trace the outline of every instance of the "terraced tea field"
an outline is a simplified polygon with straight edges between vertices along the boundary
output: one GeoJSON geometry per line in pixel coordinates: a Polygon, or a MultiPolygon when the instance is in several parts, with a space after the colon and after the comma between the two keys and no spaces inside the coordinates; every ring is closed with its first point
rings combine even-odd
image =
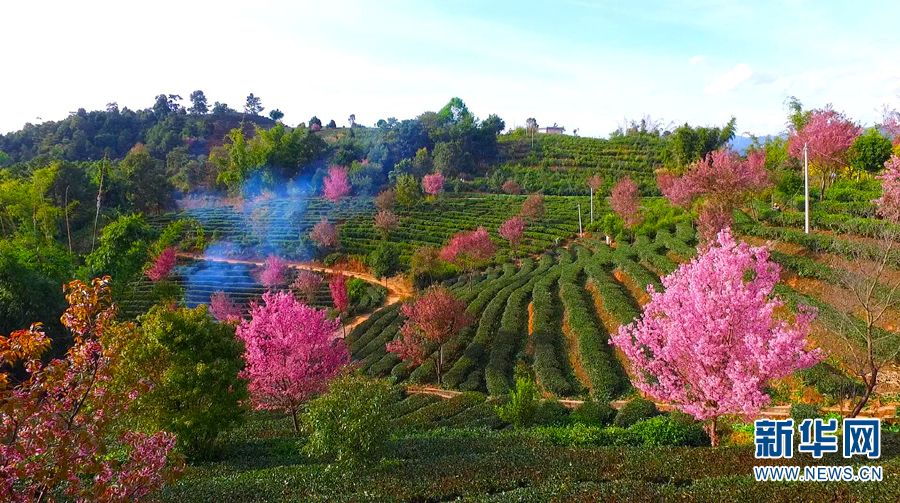
{"type": "Polygon", "coordinates": [[[534,147],[530,139],[523,139],[508,135],[500,136],[499,143],[501,150],[500,159],[501,169],[509,172],[508,178],[514,179],[527,191],[540,191],[546,194],[588,194],[586,180],[598,172],[605,178],[604,191],[608,190],[617,179],[627,175],[643,186],[646,193],[657,194],[654,171],[660,164],[660,156],[663,146],[662,140],[648,136],[605,139],[588,138],[565,135],[539,134],[534,137],[534,147]]]}
{"type": "MultiPolygon", "coordinates": [[[[184,261],[173,272],[171,280],[183,290],[183,303],[192,308],[200,304],[209,304],[211,295],[218,291],[224,291],[237,305],[246,306],[251,301],[260,299],[267,290],[258,280],[256,276],[257,265],[209,260],[184,261]]],[[[129,317],[146,311],[155,303],[154,284],[147,279],[133,285],[133,296],[123,303],[122,310],[124,315],[129,317]]],[[[350,316],[370,311],[384,302],[387,292],[383,286],[363,281],[364,287],[359,298],[351,299],[350,316]]],[[[330,276],[324,274],[322,283],[317,290],[311,300],[305,300],[309,305],[319,308],[331,308],[333,305],[328,284],[330,276]]],[[[296,274],[296,270],[289,268],[288,285],[296,274]]]]}
{"type": "MultiPolygon", "coordinates": [[[[161,228],[178,218],[194,218],[201,223],[207,236],[217,243],[216,254],[227,257],[260,256],[275,253],[290,259],[307,260],[314,256],[315,246],[308,236],[311,229],[324,215],[339,226],[340,241],[344,251],[363,256],[375,249],[382,238],[371,224],[375,211],[371,198],[355,198],[335,204],[321,198],[268,200],[246,205],[242,208],[227,206],[193,209],[149,219],[154,226],[161,228]]],[[[398,207],[397,212],[401,217],[400,228],[391,235],[391,240],[397,243],[401,252],[401,260],[405,263],[416,248],[423,245],[441,246],[456,232],[484,226],[501,247],[508,250],[508,243],[497,235],[497,229],[502,222],[518,213],[525,196],[467,194],[463,195],[446,195],[434,201],[421,201],[413,207],[398,207]]],[[[578,231],[578,204],[582,206],[583,225],[587,225],[589,214],[589,199],[584,197],[549,197],[545,198],[546,212],[541,220],[528,226],[520,249],[526,253],[536,254],[577,236],[578,231]]],[[[596,200],[594,212],[603,211],[601,201],[596,200]]]]}

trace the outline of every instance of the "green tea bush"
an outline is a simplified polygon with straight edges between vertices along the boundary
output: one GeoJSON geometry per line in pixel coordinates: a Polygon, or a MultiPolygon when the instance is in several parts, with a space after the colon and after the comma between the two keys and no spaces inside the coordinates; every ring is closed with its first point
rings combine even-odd
{"type": "Polygon", "coordinates": [[[536,398],[538,394],[537,388],[535,382],[527,377],[517,377],[515,389],[511,390],[509,394],[509,401],[505,404],[497,408],[498,417],[502,420],[513,425],[517,429],[526,426],[532,422],[537,408],[536,398]]]}
{"type": "Polygon", "coordinates": [[[820,408],[816,405],[804,403],[800,403],[796,404],[792,404],[790,410],[790,415],[796,425],[798,425],[806,419],[814,419],[822,417],[820,408]]]}
{"type": "Polygon", "coordinates": [[[644,446],[698,446],[709,445],[710,439],[700,424],[692,421],[688,422],[677,416],[668,414],[657,416],[637,422],[628,428],[644,446]]]}
{"type": "Polygon", "coordinates": [[[612,424],[617,412],[615,409],[606,403],[595,401],[589,397],[584,403],[576,408],[570,415],[571,420],[577,423],[596,426],[606,426],[612,424]]]}
{"type": "Polygon", "coordinates": [[[564,424],[569,416],[569,410],[561,403],[555,399],[549,399],[538,402],[532,421],[532,424],[548,426],[564,424]]]}
{"type": "Polygon", "coordinates": [[[628,402],[619,410],[614,419],[613,424],[618,427],[626,428],[642,420],[648,419],[660,414],[654,402],[641,398],[635,398],[628,402]]]}

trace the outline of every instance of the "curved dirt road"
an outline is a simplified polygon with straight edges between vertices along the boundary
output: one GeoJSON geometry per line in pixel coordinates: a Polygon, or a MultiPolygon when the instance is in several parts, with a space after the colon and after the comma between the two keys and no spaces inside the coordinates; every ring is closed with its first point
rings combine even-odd
{"type": "MultiPolygon", "coordinates": [[[[386,286],[388,292],[384,304],[379,309],[396,303],[413,296],[414,292],[412,287],[404,277],[396,276],[385,281],[379,281],[370,273],[337,268],[332,268],[309,262],[285,261],[286,266],[294,269],[318,272],[325,274],[341,274],[351,277],[358,278],[371,283],[386,286]]],[[[197,260],[263,266],[264,262],[259,260],[216,257],[206,257],[198,254],[178,253],[177,256],[197,260]]],[[[347,321],[345,326],[348,331],[366,319],[372,313],[365,313],[347,321]]]]}

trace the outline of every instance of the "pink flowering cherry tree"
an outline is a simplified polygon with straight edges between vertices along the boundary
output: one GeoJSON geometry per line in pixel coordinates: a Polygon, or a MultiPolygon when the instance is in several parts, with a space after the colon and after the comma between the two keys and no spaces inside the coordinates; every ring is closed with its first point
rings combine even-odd
{"type": "Polygon", "coordinates": [[[444,191],[445,179],[443,175],[439,172],[436,173],[425,175],[422,180],[422,189],[430,196],[438,196],[444,191]]]}
{"type": "Polygon", "coordinates": [[[446,262],[450,262],[470,274],[476,268],[490,260],[497,251],[497,246],[491,241],[488,233],[482,226],[474,231],[463,231],[454,235],[440,253],[440,258],[446,262]]]}
{"type": "Polygon", "coordinates": [[[174,247],[168,246],[155,259],[152,266],[146,273],[149,279],[154,282],[162,280],[168,277],[176,264],[176,251],[174,247]]]}
{"type": "Polygon", "coordinates": [[[658,184],[664,196],[674,205],[686,208],[699,199],[703,200],[698,210],[698,230],[704,242],[713,242],[720,231],[733,223],[733,211],[755,193],[765,189],[771,185],[765,166],[765,150],[759,150],[749,153],[746,159],[731,150],[718,150],[708,154],[705,158],[689,166],[680,177],[664,173],[658,176],[658,184]]]}
{"type": "Polygon", "coordinates": [[[271,254],[264,263],[263,269],[259,277],[261,284],[268,288],[273,288],[282,285],[286,282],[287,268],[286,262],[277,255],[271,254]]]}
{"type": "Polygon", "coordinates": [[[374,227],[378,229],[384,239],[388,239],[392,233],[399,227],[400,222],[400,218],[397,214],[390,210],[381,210],[374,216],[374,227]]]}
{"type": "Polygon", "coordinates": [[[832,177],[847,164],[847,154],[855,139],[862,132],[862,128],[847,118],[844,114],[834,111],[829,105],[825,109],[812,111],[806,124],[798,131],[792,131],[789,138],[788,151],[790,156],[802,162],[804,145],[807,145],[807,154],[811,171],[815,170],[822,179],[820,189],[820,200],[824,200],[824,192],[832,177]]]}
{"type": "Polygon", "coordinates": [[[239,321],[242,315],[241,310],[238,305],[234,302],[226,292],[222,291],[215,291],[210,298],[209,311],[217,321],[225,323],[230,323],[239,321]]]}
{"type": "Polygon", "coordinates": [[[634,386],[656,400],[668,402],[699,420],[705,420],[713,445],[718,445],[715,420],[722,415],[753,416],[772,400],[764,389],[769,381],[787,376],[797,370],[810,367],[822,359],[821,350],[807,350],[810,321],[816,316],[814,310],[802,306],[791,322],[777,318],[773,313],[785,304],[771,293],[780,276],[780,267],[769,259],[768,249],[735,242],[726,228],[718,236],[718,246],[712,247],[662,280],[665,292],[656,292],[651,285],[647,288],[651,298],[640,319],[620,329],[610,342],[622,350],[632,364],[634,386]]]}
{"type": "Polygon", "coordinates": [[[631,228],[641,222],[643,218],[640,213],[639,203],[640,203],[639,189],[636,183],[629,177],[622,177],[613,188],[610,195],[610,204],[612,208],[623,220],[626,228],[631,228]]]}
{"type": "Polygon", "coordinates": [[[893,155],[885,164],[885,170],[876,178],[882,181],[882,197],[872,201],[877,207],[878,214],[894,223],[900,223],[900,157],[893,155]]]}
{"type": "Polygon", "coordinates": [[[514,216],[504,222],[498,229],[498,234],[505,239],[508,240],[513,250],[514,257],[517,257],[517,249],[523,238],[526,225],[524,219],[519,216],[514,216]]]}
{"type": "Polygon", "coordinates": [[[349,309],[349,299],[346,278],[343,274],[336,274],[329,283],[329,288],[331,295],[333,304],[342,328],[344,337],[346,337],[344,318],[347,314],[349,309]]]}
{"type": "Polygon", "coordinates": [[[300,294],[305,300],[307,304],[312,304],[315,300],[316,294],[324,279],[319,274],[306,270],[300,270],[294,280],[291,286],[293,290],[300,294]]]}
{"type": "Polygon", "coordinates": [[[350,193],[351,187],[347,168],[343,166],[332,166],[329,170],[327,175],[323,181],[323,195],[335,204],[350,193]]]}
{"type": "Polygon", "coordinates": [[[258,410],[280,410],[291,414],[295,431],[299,433],[298,412],[302,404],[311,397],[326,390],[327,384],[350,360],[349,352],[343,340],[333,338],[339,324],[338,320],[329,320],[326,311],[312,308],[295,299],[291,293],[283,291],[275,293],[270,291],[263,294],[262,303],[254,301],[250,303],[250,319],[243,319],[237,328],[236,334],[246,345],[246,366],[241,376],[248,379],[252,405],[258,410]]]}
{"type": "Polygon", "coordinates": [[[338,234],[336,226],[328,222],[327,218],[323,216],[319,222],[315,225],[309,235],[312,240],[322,249],[335,248],[339,245],[338,234]]]}

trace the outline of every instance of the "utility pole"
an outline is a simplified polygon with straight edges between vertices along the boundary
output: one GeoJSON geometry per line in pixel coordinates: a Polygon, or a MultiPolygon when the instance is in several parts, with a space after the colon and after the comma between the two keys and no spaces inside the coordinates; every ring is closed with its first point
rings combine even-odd
{"type": "Polygon", "coordinates": [[[583,238],[582,220],[582,216],[581,207],[580,203],[578,203],[578,207],[579,225],[579,236],[583,238]]]}
{"type": "Polygon", "coordinates": [[[808,158],[808,144],[805,143],[803,151],[804,157],[804,174],[805,204],[805,233],[809,234],[810,230],[809,219],[810,212],[809,207],[809,181],[808,158]]]}

